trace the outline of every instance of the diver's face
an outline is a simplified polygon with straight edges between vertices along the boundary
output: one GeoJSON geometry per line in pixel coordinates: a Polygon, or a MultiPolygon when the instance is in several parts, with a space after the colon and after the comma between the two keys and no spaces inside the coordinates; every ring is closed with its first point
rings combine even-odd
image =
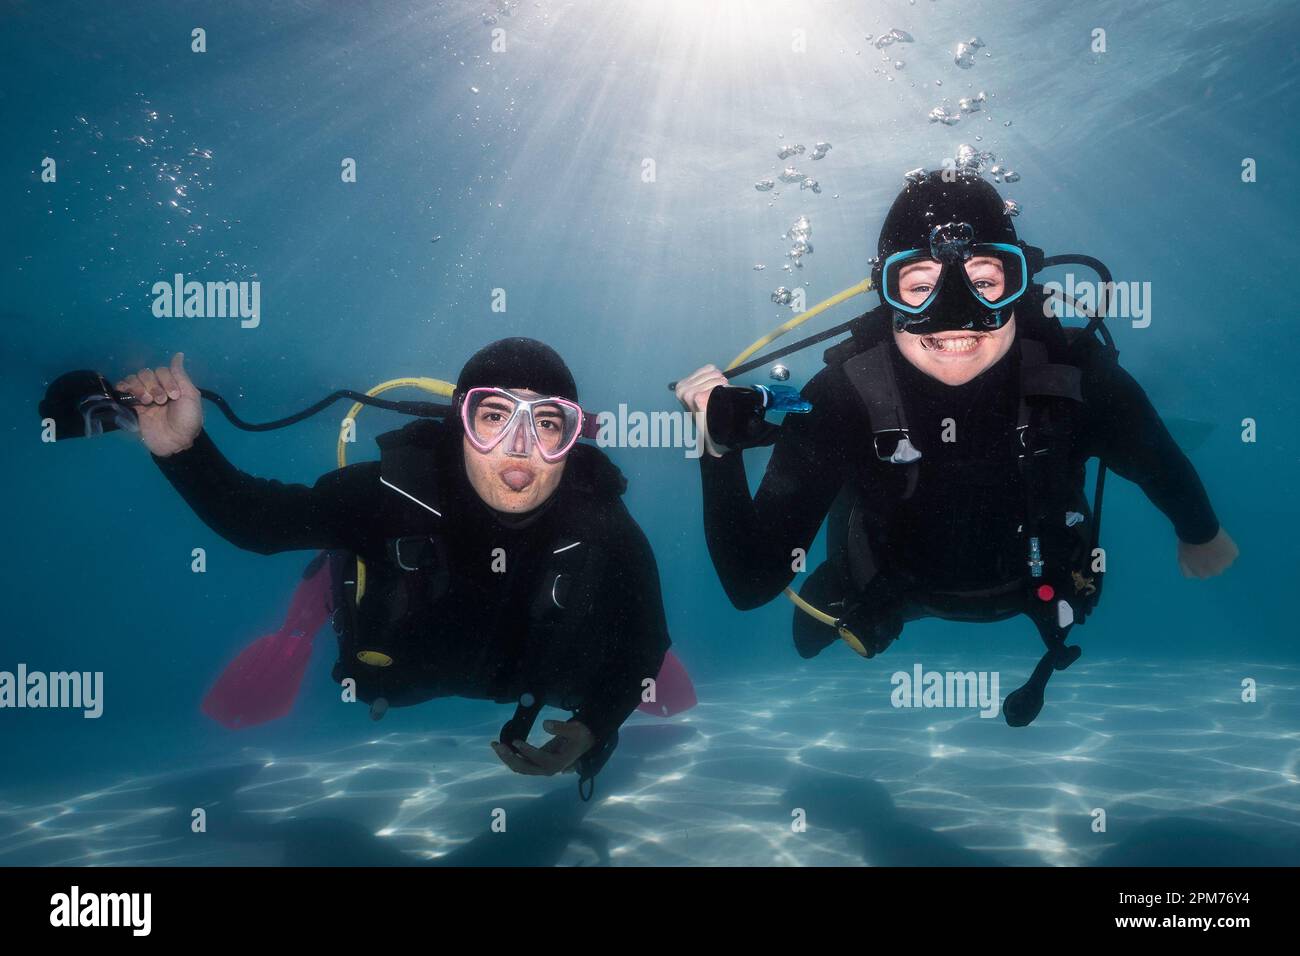
{"type": "MultiPolygon", "coordinates": [[[[921,335],[905,331],[893,333],[899,350],[910,363],[926,374],[950,386],[964,385],[989,368],[1007,353],[1014,339],[1015,322],[1013,314],[1001,328],[991,331],[960,330],[921,335]]],[[[899,275],[899,298],[908,305],[919,306],[933,292],[940,275],[941,266],[936,260],[925,260],[905,267],[899,275]]],[[[1003,295],[1005,277],[1002,263],[991,257],[975,257],[964,264],[971,283],[983,297],[995,301],[1003,295]]]]}
{"type": "MultiPolygon", "coordinates": [[[[563,475],[565,459],[552,463],[543,460],[537,443],[530,443],[525,435],[526,423],[521,420],[517,428],[489,452],[480,452],[466,437],[462,437],[463,456],[466,472],[472,487],[483,502],[495,510],[510,513],[524,513],[541,506],[553,495],[563,475]]],[[[538,393],[526,390],[512,389],[513,393],[524,399],[541,398],[538,393]]],[[[493,414],[492,408],[484,408],[484,414],[493,414]]]]}

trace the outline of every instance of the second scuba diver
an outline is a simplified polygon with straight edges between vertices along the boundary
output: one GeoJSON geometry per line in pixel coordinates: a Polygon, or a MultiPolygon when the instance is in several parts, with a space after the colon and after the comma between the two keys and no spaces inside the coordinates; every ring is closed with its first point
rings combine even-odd
{"type": "Polygon", "coordinates": [[[910,178],[883,222],[872,277],[883,303],[851,324],[851,337],[826,351],[826,366],[801,390],[812,411],[788,415],[779,429],[750,415],[755,392],[730,388],[723,373],[710,364],[675,384],[676,396],[708,426],[702,466],[705,532],[712,560],[730,601],[740,610],[762,606],[788,586],[828,511],[829,559],[805,579],[795,602],[816,617],[795,613],[795,644],[801,656],[812,657],[840,637],[866,658],[885,650],[909,620],[928,617],[991,622],[1027,613],[1048,648],[1029,682],[1003,702],[1006,722],[1023,727],[1040,713],[1046,680],[1080,655],[1064,636],[1093,609],[1106,560],[1097,543],[1099,519],[1084,497],[1085,462],[1092,457],[1138,485],[1174,525],[1179,565],[1186,576],[1209,577],[1223,572],[1239,553],[1215,516],[1204,487],[1136,381],[1117,364],[1109,335],[1066,328],[1044,308],[1045,290],[1029,281],[1045,264],[1042,252],[1019,241],[1007,206],[991,184],[969,171],[937,171],[910,178]],[[776,443],[757,493],[751,498],[740,448],[776,443]]]}
{"type": "Polygon", "coordinates": [[[333,678],[354,681],[357,695],[379,717],[384,709],[451,695],[518,704],[492,750],[519,774],[548,775],[573,768],[586,790],[617,744],[619,728],[642,700],[644,682],[658,673],[669,645],[657,567],[647,539],[620,500],[627,481],[602,451],[577,441],[587,430],[574,379],[556,351],[535,340],[514,337],[491,344],[475,354],[460,372],[446,422],[425,418],[378,437],[380,460],[349,465],[324,475],[311,487],[251,477],[228,463],[204,429],[201,397],[176,354],[169,367],[141,370],[115,386],[134,397],[140,437],[169,481],[208,527],[238,547],[264,554],[301,549],[327,550],[336,591],[335,624],[341,647],[333,678]],[[544,722],[552,740],[538,748],[527,743],[527,734],[543,704],[573,711],[572,720],[544,722]]]}

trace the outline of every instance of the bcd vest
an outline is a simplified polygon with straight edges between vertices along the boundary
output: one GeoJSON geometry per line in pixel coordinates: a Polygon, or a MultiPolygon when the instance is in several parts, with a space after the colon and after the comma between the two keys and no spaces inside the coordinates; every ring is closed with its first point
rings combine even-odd
{"type": "Polygon", "coordinates": [[[500,702],[514,702],[534,717],[543,704],[575,711],[597,680],[603,660],[599,640],[585,631],[595,603],[606,509],[595,507],[578,512],[563,499],[554,500],[553,536],[543,549],[546,559],[537,575],[527,607],[517,610],[524,631],[516,636],[510,660],[502,661],[492,694],[465,694],[454,675],[439,675],[422,665],[438,658],[434,642],[469,639],[439,628],[439,609],[453,588],[470,586],[451,564],[443,497],[438,492],[438,460],[428,431],[406,429],[380,436],[381,493],[390,496],[383,559],[366,561],[351,552],[331,552],[335,627],[340,651],[333,672],[335,681],[354,680],[357,698],[369,704],[381,699],[388,705],[402,706],[449,694],[490,697],[500,702]]]}
{"type": "MultiPolygon", "coordinates": [[[[1030,612],[1042,629],[1054,616],[1062,631],[1086,618],[1100,596],[1102,572],[1093,570],[1093,553],[1098,544],[1100,496],[1105,465],[1101,465],[1095,509],[1085,499],[1083,466],[1069,454],[1083,402],[1080,365],[1099,348],[1094,338],[1074,335],[1054,320],[1019,322],[1015,347],[1020,349],[1019,402],[1012,446],[1024,486],[1023,520],[1018,530],[1023,546],[1021,572],[991,591],[932,594],[935,616],[964,620],[995,620],[1030,612]],[[1065,361],[1051,362],[1047,341],[1065,361]],[[1046,604],[1055,604],[1055,613],[1045,617],[1046,604]]],[[[841,365],[869,424],[874,454],[889,467],[883,485],[868,492],[847,484],[828,515],[828,565],[805,581],[809,600],[825,599],[827,572],[833,573],[846,595],[844,603],[865,592],[886,565],[877,549],[886,538],[894,504],[911,496],[916,488],[922,454],[912,445],[905,402],[895,377],[891,353],[895,348],[883,310],[861,316],[853,337],[825,351],[827,365],[841,365]]],[[[1030,311],[1042,298],[1030,292],[1030,311]]]]}

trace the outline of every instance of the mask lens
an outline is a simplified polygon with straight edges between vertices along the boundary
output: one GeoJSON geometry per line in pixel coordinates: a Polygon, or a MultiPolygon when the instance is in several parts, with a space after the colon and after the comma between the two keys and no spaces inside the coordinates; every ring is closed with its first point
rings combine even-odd
{"type": "Polygon", "coordinates": [[[138,419],[134,411],[107,396],[92,396],[82,401],[80,408],[83,425],[83,434],[87,437],[95,437],[114,430],[122,430],[134,433],[139,431],[138,419]]]}
{"type": "Polygon", "coordinates": [[[488,389],[470,391],[466,401],[465,424],[472,438],[481,446],[489,448],[499,443],[518,408],[518,401],[507,393],[488,389]]]}
{"type": "Polygon", "coordinates": [[[967,287],[991,307],[996,307],[1017,299],[1025,290],[1027,283],[1027,270],[1025,258],[1018,248],[1001,244],[983,244],[972,246],[970,258],[962,264],[967,287]]]}
{"type": "Polygon", "coordinates": [[[943,267],[939,262],[929,257],[925,250],[912,250],[892,256],[886,261],[882,276],[883,290],[887,302],[901,311],[909,313],[920,313],[934,300],[938,290],[943,267]]]}
{"type": "Polygon", "coordinates": [[[538,440],[543,454],[547,456],[562,454],[572,444],[580,423],[578,413],[570,406],[556,402],[538,403],[532,407],[532,416],[538,440]]]}

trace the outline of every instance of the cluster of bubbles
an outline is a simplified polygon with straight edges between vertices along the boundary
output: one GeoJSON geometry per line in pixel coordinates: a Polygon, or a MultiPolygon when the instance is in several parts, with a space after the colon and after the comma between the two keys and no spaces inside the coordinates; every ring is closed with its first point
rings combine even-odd
{"type": "Polygon", "coordinates": [[[790,240],[792,244],[786,255],[791,261],[795,268],[801,269],[803,265],[803,256],[812,254],[813,248],[810,240],[812,231],[810,222],[807,217],[800,215],[782,237],[784,239],[790,240]]]}
{"type": "MultiPolygon", "coordinates": [[[[801,190],[810,190],[815,194],[820,194],[821,188],[817,180],[807,176],[792,165],[784,168],[778,177],[782,182],[790,184],[799,183],[801,190]]],[[[786,160],[792,157],[806,153],[806,147],[801,144],[792,144],[781,148],[776,155],[779,160],[786,160]]],[[[831,148],[831,144],[826,142],[817,142],[809,156],[814,161],[823,159],[831,148]]],[[[771,192],[775,186],[775,181],[769,178],[764,178],[753,184],[757,192],[771,192]]]]}
{"type": "Polygon", "coordinates": [[[1010,168],[997,164],[997,158],[990,150],[979,150],[969,144],[960,144],[954,160],[958,169],[973,172],[983,172],[986,167],[989,174],[998,182],[1014,183],[1020,180],[1020,174],[1010,168]]]}
{"type": "Polygon", "coordinates": [[[770,294],[771,301],[779,305],[788,306],[792,304],[794,296],[794,292],[790,289],[781,285],[770,294]]]}
{"type": "Polygon", "coordinates": [[[482,16],[482,22],[487,25],[494,25],[498,23],[500,17],[508,17],[512,16],[513,10],[520,5],[520,0],[496,0],[495,6],[496,8],[495,12],[485,12],[482,16]]]}
{"type": "Polygon", "coordinates": [[[954,62],[959,68],[968,69],[975,64],[975,52],[985,46],[984,42],[978,37],[971,37],[965,41],[958,43],[954,52],[954,62]]]}
{"type": "MultiPolygon", "coordinates": [[[[210,271],[235,280],[256,276],[255,271],[231,259],[219,236],[232,232],[238,221],[218,216],[206,209],[203,198],[212,181],[213,151],[189,141],[174,125],[174,116],[160,111],[140,93],[128,114],[100,125],[84,114],[52,130],[49,155],[58,161],[59,190],[43,190],[51,219],[94,231],[70,233],[81,237],[80,269],[109,268],[141,276],[137,284],[147,291],[162,267],[182,271],[210,271]],[[141,243],[132,234],[144,230],[152,242],[141,243]]],[[[104,302],[127,312],[140,300],[138,291],[122,288],[104,302]]]]}
{"type": "Polygon", "coordinates": [[[996,157],[990,150],[979,150],[969,144],[960,144],[954,158],[957,169],[963,171],[980,172],[984,166],[996,161],[996,157]]]}
{"type": "MultiPolygon", "coordinates": [[[[781,237],[791,243],[785,257],[790,261],[781,265],[782,271],[789,272],[796,269],[802,269],[804,257],[814,252],[811,242],[811,223],[806,216],[800,215],[781,237]]],[[[801,143],[783,145],[777,152],[777,160],[785,161],[797,156],[806,155],[814,161],[823,160],[832,148],[832,143],[817,140],[811,151],[801,143]]],[[[817,180],[807,176],[794,166],[789,164],[776,177],[780,182],[790,184],[798,183],[801,191],[808,190],[815,194],[821,194],[821,187],[817,180]]],[[[772,293],[772,301],[782,305],[790,305],[792,293],[782,286],[772,293]]],[[[766,178],[756,182],[753,187],[759,192],[772,192],[776,187],[776,179],[766,178]]],[[[752,266],[754,272],[765,272],[766,266],[760,262],[752,266]]]]}
{"type": "MultiPolygon", "coordinates": [[[[933,108],[927,115],[930,123],[941,123],[948,126],[957,125],[961,120],[963,115],[967,115],[983,111],[984,104],[989,100],[989,95],[982,91],[972,96],[959,98],[956,111],[942,104],[933,108]]],[[[1012,121],[1008,120],[1003,123],[1004,128],[1012,126],[1012,121]]],[[[989,114],[985,119],[992,121],[993,117],[989,114]]]]}
{"type": "MultiPolygon", "coordinates": [[[[97,158],[105,151],[103,170],[110,178],[139,179],[134,174],[140,169],[147,169],[146,178],[151,184],[149,188],[152,204],[171,216],[189,217],[194,213],[192,195],[201,192],[207,185],[206,178],[213,155],[211,149],[199,147],[178,148],[169,144],[171,116],[163,118],[146,100],[141,99],[140,118],[145,125],[142,132],[129,135],[115,135],[106,141],[103,131],[81,115],[75,117],[76,126],[68,132],[78,131],[90,137],[89,155],[97,158]]],[[[112,203],[116,194],[129,192],[128,185],[120,181],[114,184],[114,191],[104,193],[104,203],[112,203]]],[[[186,223],[186,232],[194,236],[204,231],[201,223],[186,223]]],[[[181,238],[175,244],[186,245],[181,238]]]]}
{"type": "MultiPolygon", "coordinates": [[[[963,172],[981,174],[987,169],[988,174],[998,183],[1014,183],[1020,180],[1020,174],[1010,168],[998,164],[995,154],[988,150],[979,150],[969,144],[960,144],[953,160],[956,169],[963,172]]],[[[904,172],[904,180],[913,183],[922,183],[930,172],[923,166],[904,172]]],[[[1014,217],[1020,214],[1021,206],[1013,200],[1005,200],[1004,204],[1007,215],[1014,217]]]]}
{"type": "Polygon", "coordinates": [[[885,76],[891,83],[894,79],[888,68],[892,59],[892,66],[894,70],[902,70],[905,66],[905,62],[900,59],[893,59],[887,49],[897,43],[914,43],[913,36],[905,31],[895,28],[874,38],[871,34],[866,34],[866,40],[871,43],[875,48],[882,51],[882,59],[886,64],[886,68],[873,68],[873,73],[885,76]]]}
{"type": "Polygon", "coordinates": [[[928,118],[930,123],[940,123],[950,126],[955,125],[961,120],[961,113],[951,111],[942,105],[934,107],[929,113],[928,118]]]}
{"type": "MultiPolygon", "coordinates": [[[[778,160],[784,160],[796,155],[803,155],[806,151],[806,147],[801,144],[791,144],[780,149],[777,154],[778,160]]],[[[811,159],[815,161],[823,159],[831,148],[831,143],[820,141],[815,144],[813,151],[809,155],[811,159]]]]}
{"type": "Polygon", "coordinates": [[[877,49],[882,50],[896,43],[910,43],[914,42],[913,37],[905,31],[894,28],[889,31],[873,39],[869,33],[865,39],[873,42],[873,46],[877,49]]]}
{"type": "MultiPolygon", "coordinates": [[[[873,68],[872,72],[891,82],[895,79],[892,72],[904,70],[905,64],[903,60],[893,58],[888,49],[895,44],[915,42],[911,34],[895,28],[874,38],[871,34],[866,34],[866,40],[872,43],[875,48],[882,51],[883,67],[873,68]]],[[[927,115],[929,123],[953,126],[959,123],[963,115],[982,111],[987,95],[982,91],[975,95],[961,98],[956,109],[944,104],[932,108],[927,115]]],[[[960,69],[969,69],[974,65],[977,52],[987,45],[979,36],[971,36],[957,44],[954,53],[954,61],[960,69]]],[[[934,79],[934,87],[943,87],[943,79],[934,79]]],[[[1008,128],[1013,124],[1008,120],[1002,124],[1008,128]]],[[[985,57],[990,57],[991,53],[985,52],[985,57]]]]}

